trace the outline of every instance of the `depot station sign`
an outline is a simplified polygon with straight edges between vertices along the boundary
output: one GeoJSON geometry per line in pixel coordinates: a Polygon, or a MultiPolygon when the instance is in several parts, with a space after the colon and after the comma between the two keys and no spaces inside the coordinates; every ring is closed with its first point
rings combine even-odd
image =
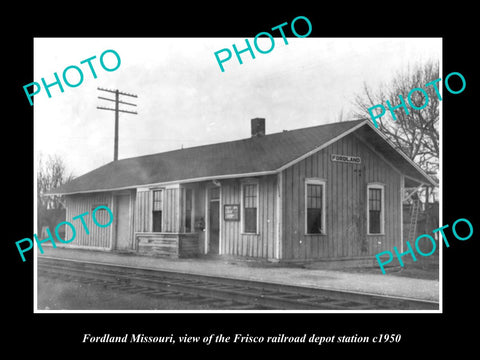
{"type": "Polygon", "coordinates": [[[361,162],[361,158],[356,156],[341,155],[337,154],[332,154],[331,156],[331,160],[337,162],[352,163],[356,164],[360,164],[361,162]]]}

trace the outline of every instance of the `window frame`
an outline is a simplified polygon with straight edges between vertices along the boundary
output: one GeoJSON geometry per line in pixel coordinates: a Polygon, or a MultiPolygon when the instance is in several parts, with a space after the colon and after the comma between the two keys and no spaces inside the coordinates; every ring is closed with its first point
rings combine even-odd
{"type": "Polygon", "coordinates": [[[259,235],[259,180],[249,180],[241,182],[241,212],[240,216],[241,224],[241,235],[259,235]],[[245,232],[245,209],[244,205],[245,187],[249,185],[256,185],[256,203],[256,232],[245,232]]]}
{"type": "Polygon", "coordinates": [[[151,189],[152,208],[151,213],[151,232],[158,233],[162,233],[164,228],[164,223],[163,225],[164,219],[164,213],[165,193],[165,188],[158,188],[154,189],[151,189]],[[161,227],[160,231],[154,231],[154,212],[157,211],[161,211],[162,214],[161,219],[160,227],[161,227]],[[161,193],[161,210],[154,210],[155,206],[155,192],[157,192],[160,191],[161,193]]]}
{"type": "Polygon", "coordinates": [[[367,231],[367,235],[378,236],[385,235],[385,185],[382,183],[367,183],[366,197],[367,201],[366,200],[366,205],[367,231]],[[370,230],[370,189],[381,189],[381,194],[380,198],[381,202],[380,204],[381,208],[380,213],[380,233],[372,233],[370,230]]]}
{"type": "Polygon", "coordinates": [[[304,186],[304,234],[310,236],[327,235],[326,222],[326,180],[319,178],[306,178],[304,186]],[[321,233],[309,233],[308,230],[308,185],[313,185],[321,185],[322,193],[322,203],[321,226],[321,233]]]}

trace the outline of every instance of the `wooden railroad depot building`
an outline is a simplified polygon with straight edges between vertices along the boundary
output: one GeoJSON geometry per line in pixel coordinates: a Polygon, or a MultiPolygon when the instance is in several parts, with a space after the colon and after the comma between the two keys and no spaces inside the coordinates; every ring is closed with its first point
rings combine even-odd
{"type": "MultiPolygon", "coordinates": [[[[67,221],[100,205],[107,205],[114,213],[113,225],[103,228],[94,226],[91,217],[84,217],[91,234],[78,225],[75,240],[64,246],[111,251],[125,251],[172,257],[188,257],[211,254],[256,258],[272,261],[345,260],[371,259],[379,252],[404,247],[402,202],[405,187],[432,186],[436,183],[413,162],[397,149],[367,120],[347,121],[265,135],[265,119],[255,117],[252,121],[252,134],[250,138],[113,161],[53,190],[53,194],[64,195],[67,221]]],[[[68,226],[64,239],[70,239],[72,235],[68,226]]],[[[103,222],[99,211],[97,221],[103,222]]]]}

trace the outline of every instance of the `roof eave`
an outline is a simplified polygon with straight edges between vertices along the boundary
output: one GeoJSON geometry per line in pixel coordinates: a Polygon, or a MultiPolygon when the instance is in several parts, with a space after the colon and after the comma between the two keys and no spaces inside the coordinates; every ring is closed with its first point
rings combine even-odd
{"type": "MultiPolygon", "coordinates": [[[[366,122],[370,128],[374,130],[387,144],[399,154],[425,178],[430,184],[434,186],[438,186],[438,183],[433,179],[422,169],[412,160],[405,154],[394,146],[392,142],[379,130],[369,121],[366,121],[366,122]]],[[[417,179],[417,181],[421,182],[423,183],[424,182],[417,179]]]]}
{"type": "Polygon", "coordinates": [[[258,176],[273,175],[278,173],[278,170],[267,170],[265,171],[253,172],[249,173],[233,174],[228,174],[195,178],[167,181],[169,182],[161,182],[145,184],[129,185],[129,186],[113,188],[102,189],[86,190],[66,192],[53,193],[45,194],[46,195],[72,195],[86,193],[93,193],[106,192],[119,191],[140,188],[152,188],[159,187],[176,184],[181,184],[213,180],[217,180],[237,178],[253,177],[258,176]]]}
{"type": "MultiPolygon", "coordinates": [[[[144,187],[158,187],[175,184],[181,184],[195,182],[236,178],[259,176],[277,174],[330,145],[367,124],[377,134],[410,165],[429,183],[434,186],[438,186],[437,182],[427,174],[414,162],[401,151],[394,146],[392,142],[367,119],[345,131],[339,135],[333,138],[321,145],[276,169],[246,173],[232,174],[216,175],[201,177],[145,184],[139,184],[124,186],[122,187],[84,190],[52,192],[44,195],[71,195],[87,193],[93,193],[119,191],[139,188],[144,187]]],[[[415,178],[409,177],[421,183],[425,183],[425,181],[415,178]]]]}

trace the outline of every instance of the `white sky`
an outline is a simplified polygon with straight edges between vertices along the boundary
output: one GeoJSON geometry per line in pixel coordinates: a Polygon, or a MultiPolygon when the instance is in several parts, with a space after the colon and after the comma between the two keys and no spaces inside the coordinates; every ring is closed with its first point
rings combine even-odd
{"type": "MultiPolygon", "coordinates": [[[[441,58],[441,38],[288,38],[289,45],[285,45],[282,38],[275,38],[275,47],[269,54],[260,54],[254,49],[256,58],[252,59],[248,52],[242,54],[243,65],[239,64],[234,54],[230,60],[224,63],[225,72],[221,72],[214,55],[215,51],[236,45],[239,50],[245,48],[245,38],[38,38],[34,42],[34,81],[40,83],[42,76],[48,84],[54,81],[54,71],[61,79],[64,68],[71,65],[79,66],[84,72],[84,81],[79,87],[71,88],[64,84],[64,94],[55,86],[51,87],[52,98],[48,98],[44,89],[34,97],[35,154],[56,154],[62,157],[69,171],[78,176],[113,160],[114,111],[96,110],[97,106],[113,107],[114,103],[98,99],[98,96],[114,98],[114,94],[98,91],[97,86],[137,94],[139,98],[121,97],[124,101],[136,103],[138,107],[120,106],[125,109],[138,111],[138,115],[120,113],[119,159],[205,144],[250,137],[250,118],[266,117],[266,133],[336,122],[340,113],[349,114],[354,95],[362,92],[363,83],[373,86],[390,79],[395,72],[417,62],[441,58]],[[100,55],[109,48],[119,53],[122,63],[116,71],[105,72],[99,62],[100,55]],[[80,61],[95,55],[98,57],[92,61],[98,78],[94,80],[87,64],[80,65],[80,61]]],[[[264,39],[267,43],[259,42],[261,49],[268,49],[270,40],[264,39]]],[[[74,70],[67,73],[71,82],[75,82],[74,70]]],[[[105,57],[106,62],[114,56],[110,54],[105,57]]]]}

